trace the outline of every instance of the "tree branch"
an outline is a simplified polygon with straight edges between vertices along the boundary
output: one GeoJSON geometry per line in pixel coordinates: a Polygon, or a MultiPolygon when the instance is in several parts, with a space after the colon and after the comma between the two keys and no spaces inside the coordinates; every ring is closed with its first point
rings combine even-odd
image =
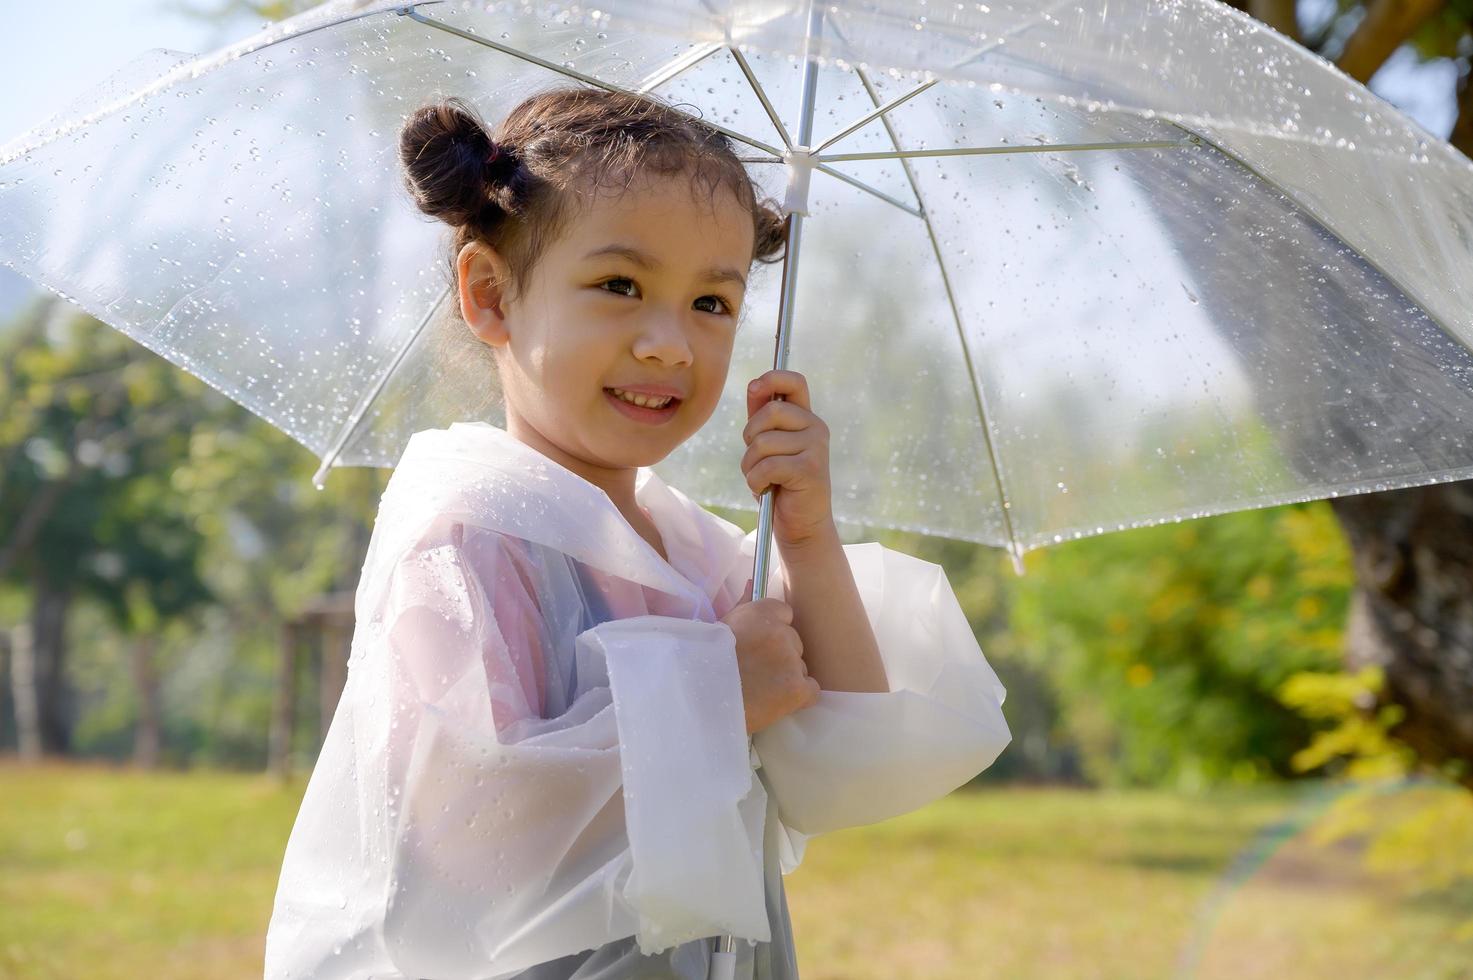
{"type": "Polygon", "coordinates": [[[67,470],[56,479],[45,482],[27,501],[25,507],[8,540],[0,544],[0,576],[6,575],[22,553],[31,547],[45,523],[52,515],[63,493],[81,475],[82,467],[75,455],[76,444],[96,427],[96,419],[85,419],[77,425],[69,450],[67,470]]]}
{"type": "Polygon", "coordinates": [[[68,467],[57,479],[46,481],[27,502],[18,521],[7,539],[0,539],[0,577],[6,575],[24,552],[31,547],[59,503],[63,494],[81,475],[85,468],[77,456],[77,450],[83,441],[105,434],[104,423],[115,417],[121,408],[120,401],[126,397],[121,370],[110,373],[112,384],[98,387],[89,405],[89,414],[79,419],[70,432],[65,451],[68,467]]]}
{"type": "Polygon", "coordinates": [[[1472,58],[1462,76],[1458,96],[1458,114],[1448,141],[1466,156],[1473,160],[1473,59],[1472,58]]]}
{"type": "Polygon", "coordinates": [[[1337,63],[1338,68],[1365,85],[1399,46],[1404,43],[1418,27],[1445,5],[1445,0],[1368,0],[1365,15],[1348,39],[1337,63]]]}
{"type": "Polygon", "coordinates": [[[1297,18],[1295,0],[1246,0],[1246,4],[1242,5],[1235,4],[1252,16],[1298,43],[1303,43],[1297,18]]]}

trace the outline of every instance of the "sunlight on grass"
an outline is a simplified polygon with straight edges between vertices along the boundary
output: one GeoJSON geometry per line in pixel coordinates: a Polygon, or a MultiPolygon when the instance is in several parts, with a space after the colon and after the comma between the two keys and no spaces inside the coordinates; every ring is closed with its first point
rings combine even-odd
{"type": "Polygon", "coordinates": [[[43,980],[167,978],[234,978],[261,977],[264,936],[287,834],[306,784],[304,777],[281,789],[264,777],[222,773],[141,773],[91,766],[53,766],[29,770],[0,764],[0,793],[6,801],[0,820],[0,977],[43,980]]]}
{"type": "MultiPolygon", "coordinates": [[[[812,840],[803,865],[786,881],[804,980],[887,978],[1084,978],[1371,977],[1452,978],[1473,961],[1473,944],[1450,939],[1473,895],[1401,895],[1390,878],[1361,871],[1353,841],[1317,849],[1307,839],[1313,813],[1243,879],[1224,892],[1228,871],[1262,831],[1296,811],[1297,791],[1282,787],[1225,791],[1194,799],[1162,792],[1092,793],[1078,790],[999,787],[954,795],[905,817],[812,840]]],[[[259,977],[276,875],[306,777],[279,788],[264,776],[204,772],[144,774],[92,766],[49,766],[31,771],[3,762],[0,778],[0,976],[9,980],[172,980],[259,977]]]]}

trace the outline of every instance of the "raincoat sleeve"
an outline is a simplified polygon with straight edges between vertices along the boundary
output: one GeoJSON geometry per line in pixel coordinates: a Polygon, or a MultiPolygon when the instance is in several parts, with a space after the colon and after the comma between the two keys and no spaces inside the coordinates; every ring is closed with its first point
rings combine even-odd
{"type": "Polygon", "coordinates": [[[883,693],[820,691],[816,704],[787,716],[756,734],[753,741],[767,787],[775,799],[786,836],[783,871],[797,867],[807,836],[879,821],[916,809],[964,784],[993,763],[1012,738],[1001,708],[1007,693],[982,652],[942,567],[871,542],[843,546],[887,672],[890,690],[883,693]]]}
{"type": "Polygon", "coordinates": [[[633,935],[645,955],[696,938],[728,933],[769,942],[761,869],[762,815],[767,799],[753,775],[732,634],[726,625],[651,615],[612,620],[572,636],[579,619],[568,612],[569,587],[531,566],[510,540],[495,534],[441,521],[398,561],[388,580],[382,621],[385,698],[367,716],[362,733],[380,736],[387,761],[384,784],[364,786],[365,812],[382,821],[388,878],[382,932],[392,964],[407,977],[490,978],[633,935]],[[554,717],[544,717],[559,639],[574,643],[575,693],[554,717]]]}

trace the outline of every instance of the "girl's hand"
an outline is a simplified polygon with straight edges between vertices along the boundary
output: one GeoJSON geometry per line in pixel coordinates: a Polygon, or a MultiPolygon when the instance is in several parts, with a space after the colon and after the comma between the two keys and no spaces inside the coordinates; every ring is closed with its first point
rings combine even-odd
{"type": "Polygon", "coordinates": [[[823,539],[838,540],[832,514],[828,426],[812,412],[806,378],[798,372],[773,369],[754,380],[747,389],[748,420],[742,435],[748,447],[740,464],[753,495],[758,497],[769,486],[781,486],[773,501],[773,536],[784,552],[823,539]],[[785,396],[783,400],[773,399],[778,394],[785,396]]]}
{"type": "Polygon", "coordinates": [[[752,601],[753,582],[749,579],[742,597],[721,621],[732,629],[748,736],[752,735],[784,717],[816,703],[820,689],[818,682],[809,676],[803,656],[802,639],[792,625],[794,611],[786,602],[770,597],[752,601]]]}

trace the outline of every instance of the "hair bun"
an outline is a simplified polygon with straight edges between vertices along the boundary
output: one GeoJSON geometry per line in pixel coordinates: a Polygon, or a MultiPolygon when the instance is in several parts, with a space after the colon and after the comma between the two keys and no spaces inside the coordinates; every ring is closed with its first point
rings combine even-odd
{"type": "Polygon", "coordinates": [[[510,147],[495,143],[473,107],[459,97],[452,97],[418,108],[405,122],[400,133],[400,159],[405,172],[406,186],[420,211],[454,226],[483,222],[494,217],[487,208],[499,210],[496,191],[515,172],[518,162],[510,147]]]}
{"type": "Polygon", "coordinates": [[[507,184],[520,165],[520,161],[514,148],[508,144],[496,142],[488,139],[490,149],[484,161],[486,180],[495,187],[507,184]]]}

